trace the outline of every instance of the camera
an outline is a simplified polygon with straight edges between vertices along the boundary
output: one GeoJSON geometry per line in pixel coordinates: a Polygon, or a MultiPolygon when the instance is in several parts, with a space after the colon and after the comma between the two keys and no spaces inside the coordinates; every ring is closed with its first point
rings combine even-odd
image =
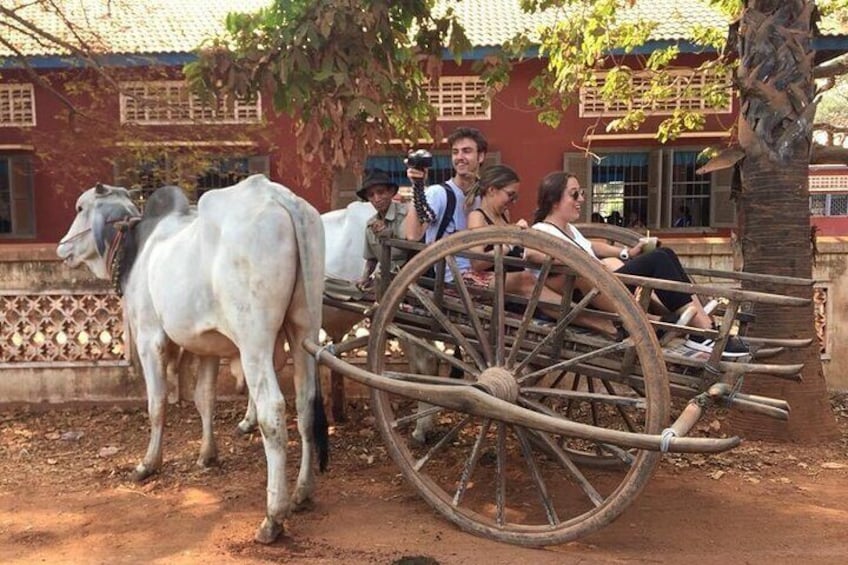
{"type": "Polygon", "coordinates": [[[432,167],[433,162],[433,158],[431,153],[424,149],[419,149],[409,154],[404,162],[408,167],[422,170],[432,167]]]}

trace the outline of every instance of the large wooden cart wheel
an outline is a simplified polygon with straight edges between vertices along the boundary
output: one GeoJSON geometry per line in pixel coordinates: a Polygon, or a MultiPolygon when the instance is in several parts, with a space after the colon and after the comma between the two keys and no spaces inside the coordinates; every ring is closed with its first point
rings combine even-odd
{"type": "MultiPolygon", "coordinates": [[[[607,429],[658,435],[668,422],[669,396],[665,365],[650,325],[626,288],[597,261],[575,246],[534,230],[494,227],[457,233],[427,248],[407,264],[387,289],[372,320],[368,355],[369,371],[385,377],[449,387],[475,387],[523,409],[607,429]],[[496,243],[521,246],[542,251],[550,258],[541,266],[524,313],[514,313],[500,273],[511,259],[504,259],[499,245],[495,251],[495,281],[489,293],[473,288],[458,278],[458,259],[475,247],[496,243]],[[568,288],[579,279],[591,281],[591,287],[575,305],[568,301],[555,320],[537,324],[531,313],[543,286],[560,266],[565,265],[569,273],[559,275],[568,288]],[[443,370],[426,375],[388,371],[385,366],[386,341],[396,338],[410,342],[441,360],[443,370]],[[587,331],[577,324],[600,294],[613,303],[615,323],[623,328],[619,339],[587,331]],[[454,274],[453,283],[429,285],[421,277],[433,266],[440,281],[444,271],[454,274]],[[448,378],[446,368],[459,368],[462,378],[448,378]],[[461,351],[461,360],[452,354],[452,348],[461,351]]],[[[425,404],[375,389],[371,396],[376,419],[390,453],[406,477],[435,509],[466,531],[505,542],[535,546],[562,543],[590,533],[618,517],[645,486],[660,458],[659,452],[633,450],[591,439],[578,439],[509,424],[494,413],[482,415],[425,404]],[[424,444],[412,434],[425,419],[435,420],[424,444]],[[585,464],[608,460],[622,462],[620,468],[585,464]]]]}

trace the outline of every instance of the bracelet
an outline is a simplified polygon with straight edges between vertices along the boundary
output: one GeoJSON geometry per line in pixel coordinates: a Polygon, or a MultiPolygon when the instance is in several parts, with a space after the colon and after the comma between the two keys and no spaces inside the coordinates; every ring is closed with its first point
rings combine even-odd
{"type": "Polygon", "coordinates": [[[630,258],[630,256],[628,248],[624,247],[625,248],[622,248],[619,254],[619,258],[623,261],[628,261],[630,258]]]}

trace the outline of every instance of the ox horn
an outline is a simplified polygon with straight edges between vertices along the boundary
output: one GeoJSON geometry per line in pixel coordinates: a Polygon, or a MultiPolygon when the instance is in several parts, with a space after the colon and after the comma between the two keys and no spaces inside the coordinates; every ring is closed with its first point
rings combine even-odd
{"type": "Polygon", "coordinates": [[[95,191],[97,195],[104,195],[108,193],[108,189],[100,182],[97,182],[95,186],[95,191]]]}

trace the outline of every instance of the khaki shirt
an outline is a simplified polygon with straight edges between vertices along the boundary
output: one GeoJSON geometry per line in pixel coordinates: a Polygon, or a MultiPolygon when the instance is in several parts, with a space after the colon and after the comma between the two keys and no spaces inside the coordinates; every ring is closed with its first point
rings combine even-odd
{"type": "MultiPolygon", "coordinates": [[[[407,214],[407,205],[393,201],[389,207],[383,220],[376,214],[369,219],[366,226],[366,243],[363,257],[367,260],[379,260],[382,253],[382,245],[381,240],[385,238],[405,239],[404,220],[407,214]]],[[[407,260],[407,250],[392,247],[392,271],[397,272],[407,260]]]]}

